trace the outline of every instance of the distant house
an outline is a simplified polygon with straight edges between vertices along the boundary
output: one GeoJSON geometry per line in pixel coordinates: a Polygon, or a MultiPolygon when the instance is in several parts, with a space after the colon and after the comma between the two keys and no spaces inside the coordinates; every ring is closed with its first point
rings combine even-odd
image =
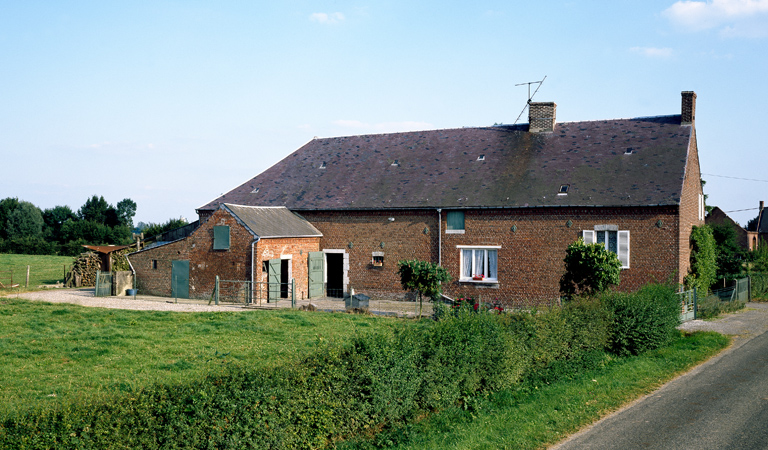
{"type": "MultiPolygon", "coordinates": [[[[515,303],[543,303],[558,298],[566,246],[581,237],[590,242],[601,242],[617,254],[622,264],[620,290],[633,290],[651,281],[681,282],[689,269],[691,228],[704,223],[704,205],[695,132],[695,92],[682,92],[682,114],[641,118],[557,123],[555,103],[530,103],[528,124],[313,139],[275,165],[231,191],[197,209],[202,227],[186,239],[167,245],[174,250],[162,256],[154,249],[129,257],[135,266],[164,263],[167,272],[142,272],[154,276],[154,292],[169,292],[171,259],[189,261],[190,295],[206,294],[218,269],[213,268],[190,248],[214,249],[215,233],[212,228],[241,218],[238,208],[282,207],[318,230],[312,238],[283,236],[286,242],[316,239],[301,251],[274,249],[274,257],[290,257],[295,280],[310,297],[309,276],[295,275],[310,266],[310,254],[323,256],[312,261],[323,274],[321,295],[339,295],[352,289],[373,296],[402,297],[396,262],[407,259],[429,260],[445,266],[453,278],[443,289],[449,297],[464,296],[515,303]]],[[[227,250],[227,276],[261,280],[272,270],[251,257],[247,244],[248,238],[227,250]]]]}

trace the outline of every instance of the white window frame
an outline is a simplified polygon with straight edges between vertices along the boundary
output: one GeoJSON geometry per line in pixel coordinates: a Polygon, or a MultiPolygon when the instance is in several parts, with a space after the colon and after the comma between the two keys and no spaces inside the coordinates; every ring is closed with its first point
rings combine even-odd
{"type": "Polygon", "coordinates": [[[621,263],[621,269],[630,269],[630,230],[618,230],[618,226],[603,226],[599,225],[595,226],[595,230],[583,230],[582,235],[583,239],[586,244],[592,244],[597,242],[597,232],[617,231],[617,255],[621,263]]]}
{"type": "MultiPolygon", "coordinates": [[[[459,251],[459,281],[469,283],[498,283],[499,259],[498,250],[503,247],[496,245],[457,245],[456,247],[459,251]],[[470,277],[464,277],[464,254],[463,250],[486,250],[483,263],[484,271],[483,275],[488,272],[488,267],[489,263],[487,250],[496,250],[496,277],[486,277],[482,280],[474,280],[471,275],[470,277]]],[[[473,251],[472,274],[474,277],[474,266],[475,268],[474,257],[475,253],[473,251]]]]}
{"type": "Polygon", "coordinates": [[[701,221],[705,220],[706,211],[705,206],[705,202],[704,195],[702,194],[698,194],[698,220],[701,221]]]}

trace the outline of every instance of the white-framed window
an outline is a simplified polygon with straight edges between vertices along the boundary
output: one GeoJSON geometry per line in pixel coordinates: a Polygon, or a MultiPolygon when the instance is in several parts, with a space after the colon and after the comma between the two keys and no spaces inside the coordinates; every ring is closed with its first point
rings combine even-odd
{"type": "Polygon", "coordinates": [[[501,246],[457,246],[460,252],[460,264],[461,272],[459,281],[464,282],[489,282],[493,283],[498,282],[498,250],[501,246]]]}
{"type": "Polygon", "coordinates": [[[601,243],[610,251],[615,253],[620,261],[622,270],[630,268],[630,232],[627,230],[618,230],[618,226],[611,226],[597,225],[594,230],[584,230],[582,235],[585,243],[589,244],[596,243],[601,243]]]}
{"type": "Polygon", "coordinates": [[[703,194],[698,194],[698,218],[700,221],[705,220],[706,211],[705,206],[705,199],[703,194]]]}
{"type": "Polygon", "coordinates": [[[465,231],[465,219],[463,211],[448,211],[446,215],[446,234],[463,234],[465,231]]]}

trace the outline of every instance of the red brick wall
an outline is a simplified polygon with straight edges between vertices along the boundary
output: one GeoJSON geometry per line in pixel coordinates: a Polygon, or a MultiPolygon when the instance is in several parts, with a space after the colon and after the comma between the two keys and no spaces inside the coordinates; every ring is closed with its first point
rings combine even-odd
{"type": "Polygon", "coordinates": [[[132,254],[128,256],[136,275],[137,288],[140,294],[145,295],[152,295],[170,297],[172,293],[171,288],[172,260],[189,260],[189,255],[185,240],[181,240],[158,247],[132,254]],[[153,269],[153,260],[157,261],[157,269],[153,269]]]}
{"type": "Polygon", "coordinates": [[[454,279],[444,290],[450,297],[469,296],[490,301],[496,299],[505,303],[541,303],[559,298],[559,280],[564,270],[563,260],[567,246],[579,238],[583,230],[593,230],[595,225],[617,225],[618,230],[630,230],[630,268],[622,270],[620,290],[629,291],[634,290],[651,281],[667,281],[676,274],[677,257],[675,207],[660,208],[573,208],[510,210],[481,210],[465,212],[465,234],[448,234],[443,236],[443,264],[454,279]],[[498,252],[498,285],[459,282],[459,251],[456,245],[500,245],[498,252]]]}
{"type": "Polygon", "coordinates": [[[291,276],[295,281],[297,299],[303,299],[308,298],[308,256],[309,252],[317,252],[320,248],[320,238],[281,238],[277,239],[263,239],[256,244],[256,254],[254,280],[258,282],[268,282],[268,274],[262,270],[263,266],[263,262],[272,259],[291,259],[291,276]]]}
{"type": "Polygon", "coordinates": [[[699,220],[699,195],[703,193],[701,185],[701,175],[700,171],[695,130],[689,147],[688,157],[685,176],[683,181],[679,222],[679,275],[676,281],[683,284],[683,280],[690,268],[690,264],[691,246],[690,237],[693,226],[700,226],[704,224],[704,220],[699,220]]]}
{"type": "Polygon", "coordinates": [[[358,293],[365,293],[372,296],[402,297],[405,293],[400,289],[400,282],[397,272],[397,262],[401,260],[414,259],[437,261],[437,210],[418,211],[362,212],[357,211],[333,212],[322,212],[302,211],[301,215],[322,232],[323,236],[320,241],[320,249],[340,249],[349,254],[349,284],[358,293]],[[375,267],[371,264],[373,252],[384,252],[384,263],[382,267],[375,267]]]}
{"type": "MultiPolygon", "coordinates": [[[[444,288],[448,296],[481,296],[486,300],[498,299],[508,303],[540,303],[557,299],[566,247],[581,235],[581,231],[602,224],[616,225],[621,230],[630,230],[630,269],[622,270],[620,290],[634,290],[651,281],[677,280],[678,248],[677,242],[678,232],[677,207],[651,208],[577,208],[465,211],[465,234],[446,234],[446,211],[442,211],[442,263],[454,280],[444,288]],[[458,245],[499,245],[499,285],[482,285],[456,282],[460,274],[458,245]]],[[[302,212],[303,216],[322,232],[320,249],[342,249],[350,255],[349,283],[355,290],[373,296],[401,297],[405,294],[400,288],[397,266],[398,260],[415,259],[438,261],[437,211],[433,210],[418,211],[364,212],[302,212]],[[374,251],[384,251],[384,266],[380,268],[371,266],[371,256],[374,251]]]]}

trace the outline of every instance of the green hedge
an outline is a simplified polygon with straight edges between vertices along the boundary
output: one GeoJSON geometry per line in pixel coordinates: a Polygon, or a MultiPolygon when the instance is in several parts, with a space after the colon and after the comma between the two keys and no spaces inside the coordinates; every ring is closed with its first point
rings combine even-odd
{"type": "Polygon", "coordinates": [[[644,329],[653,324],[666,326],[672,322],[663,314],[666,307],[650,307],[647,303],[667,291],[656,287],[634,296],[619,293],[601,300],[578,300],[544,310],[504,314],[466,308],[435,321],[405,323],[388,334],[381,333],[362,336],[343,344],[325,345],[297,363],[260,372],[240,367],[184,385],[157,385],[95,403],[84,400],[71,401],[49,409],[36,409],[0,420],[0,448],[165,448],[329,448],[342,441],[359,440],[367,446],[390,445],[406,435],[407,426],[425,415],[456,405],[471,408],[475,398],[490,392],[513,387],[523,379],[549,382],[605,361],[604,347],[612,345],[621,352],[657,346],[664,339],[648,330],[629,336],[627,328],[631,321],[644,329]],[[618,348],[616,343],[632,342],[618,348]],[[641,317],[630,320],[632,313],[641,317]]]}
{"type": "Polygon", "coordinates": [[[620,293],[607,293],[603,298],[604,303],[612,315],[612,321],[610,347],[613,352],[619,355],[632,355],[657,348],[669,342],[677,331],[676,327],[680,322],[680,300],[673,287],[662,285],[653,284],[646,286],[636,293],[632,294],[620,293]]]}

